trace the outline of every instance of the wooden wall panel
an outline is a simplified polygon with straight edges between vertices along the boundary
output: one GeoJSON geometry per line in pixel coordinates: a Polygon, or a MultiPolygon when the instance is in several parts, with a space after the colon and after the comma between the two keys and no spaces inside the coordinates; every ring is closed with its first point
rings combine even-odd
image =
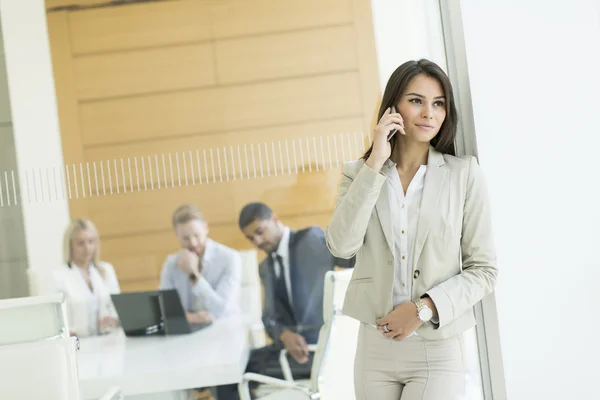
{"type": "Polygon", "coordinates": [[[292,1],[270,0],[236,0],[232,1],[220,1],[216,2],[213,9],[214,33],[216,38],[238,37],[278,32],[283,32],[350,23],[353,21],[352,8],[350,0],[314,0],[292,1]]]}
{"type": "Polygon", "coordinates": [[[184,0],[149,3],[142,3],[112,7],[92,9],[70,13],[71,35],[74,55],[161,46],[209,40],[212,36],[209,2],[202,0],[184,0]]]}
{"type": "Polygon", "coordinates": [[[305,30],[279,34],[226,40],[216,42],[216,58],[218,62],[218,74],[220,83],[228,84],[258,80],[270,79],[353,70],[357,70],[358,64],[355,44],[347,39],[353,35],[353,25],[346,25],[310,30],[305,30]]]}
{"type": "MultiPolygon", "coordinates": [[[[69,15],[67,11],[50,13],[47,18],[49,39],[51,43],[51,53],[57,101],[57,106],[63,150],[63,158],[66,165],[80,164],[85,161],[83,144],[79,120],[79,100],[77,94],[77,81],[74,69],[74,59],[72,55],[71,40],[71,34],[68,21],[69,15]]],[[[82,200],[69,200],[70,215],[87,215],[87,202],[82,200]]]]}
{"type": "Polygon", "coordinates": [[[62,7],[75,5],[78,6],[90,6],[95,5],[102,2],[107,2],[110,0],[45,0],[46,8],[51,9],[57,7],[62,7]]]}
{"type": "MultiPolygon", "coordinates": [[[[249,201],[263,201],[270,205],[286,224],[296,229],[315,224],[325,227],[331,215],[343,161],[359,158],[371,137],[365,131],[373,114],[379,91],[369,0],[311,0],[291,2],[276,0],[173,0],[48,13],[48,19],[64,153],[79,198],[70,200],[72,217],[90,217],[98,226],[102,242],[102,257],[115,265],[123,291],[156,289],[163,259],[179,247],[170,225],[172,211],[186,201],[200,206],[210,225],[210,237],[237,250],[252,247],[237,228],[238,212],[249,201]],[[203,183],[199,184],[198,160],[203,183]]],[[[69,0],[47,0],[50,4],[69,0]]],[[[88,0],[70,0],[72,4],[88,0]]]]}
{"type": "MultiPolygon", "coordinates": [[[[99,172],[101,162],[105,179],[104,186],[101,181],[99,191],[109,193],[111,186],[114,193],[125,184],[129,185],[129,162],[131,166],[135,189],[139,178],[142,189],[145,181],[147,189],[178,185],[180,179],[188,184],[211,182],[251,176],[266,177],[277,174],[300,171],[318,167],[323,168],[339,167],[344,161],[360,158],[368,144],[368,138],[357,133],[362,129],[362,118],[355,118],[289,126],[282,129],[281,127],[183,138],[172,140],[158,140],[134,144],[89,148],[85,151],[86,159],[97,164],[96,168],[99,172]],[[121,159],[125,168],[125,183],[121,175],[121,159]]],[[[92,186],[96,192],[95,181],[92,186]]]]}
{"type": "Polygon", "coordinates": [[[230,221],[236,211],[232,197],[232,185],[221,185],[211,184],[186,187],[178,187],[153,191],[145,191],[102,197],[94,197],[89,200],[89,216],[95,221],[98,228],[104,235],[120,235],[138,233],[163,229],[170,224],[170,217],[173,210],[181,204],[191,202],[197,204],[204,212],[205,216],[208,220],[217,222],[230,221]]]}
{"type": "Polygon", "coordinates": [[[228,87],[221,87],[110,100],[81,104],[81,131],[85,146],[154,138],[174,138],[180,135],[188,135],[219,131],[227,131],[262,126],[269,126],[343,117],[351,117],[362,114],[358,73],[349,72],[326,76],[321,76],[228,87]]]}
{"type": "Polygon", "coordinates": [[[105,53],[79,57],[75,59],[75,72],[77,76],[78,96],[81,101],[165,91],[169,91],[203,87],[216,84],[215,60],[213,56],[213,50],[211,44],[204,43],[200,44],[166,47],[127,52],[105,53]]]}
{"type": "Polygon", "coordinates": [[[143,279],[124,281],[120,281],[120,288],[122,293],[128,292],[151,291],[156,290],[158,287],[159,278],[153,278],[151,279],[143,279]]]}
{"type": "Polygon", "coordinates": [[[136,191],[120,195],[93,197],[88,199],[90,216],[96,223],[103,235],[128,235],[163,229],[170,224],[170,215],[180,204],[189,202],[198,204],[208,222],[218,224],[236,222],[239,210],[249,201],[268,199],[274,210],[283,215],[292,215],[300,212],[315,213],[325,212],[332,209],[334,199],[340,174],[340,169],[321,170],[310,173],[273,176],[262,179],[248,179],[219,183],[212,183],[185,187],[185,186],[152,191],[136,191]]]}
{"type": "Polygon", "coordinates": [[[120,282],[127,281],[131,281],[151,279],[155,279],[160,276],[160,267],[167,256],[163,253],[152,253],[148,254],[122,257],[114,256],[111,257],[111,262],[115,268],[120,282]]]}
{"type": "Polygon", "coordinates": [[[180,137],[167,140],[149,140],[140,142],[111,145],[88,146],[85,150],[86,160],[108,160],[138,156],[144,156],[181,151],[192,151],[219,147],[269,143],[279,141],[310,138],[314,137],[352,132],[361,132],[363,119],[360,114],[355,117],[350,117],[321,121],[253,129],[245,129],[213,134],[180,137]]]}

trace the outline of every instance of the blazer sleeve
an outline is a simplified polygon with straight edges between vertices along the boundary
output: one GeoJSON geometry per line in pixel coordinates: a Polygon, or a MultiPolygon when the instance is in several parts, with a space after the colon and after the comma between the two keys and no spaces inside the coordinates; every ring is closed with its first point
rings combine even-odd
{"type": "Polygon", "coordinates": [[[462,272],[429,290],[426,294],[433,300],[438,312],[439,324],[435,325],[435,329],[443,327],[461,315],[492,291],[495,285],[498,272],[496,264],[496,255],[492,232],[489,198],[483,175],[476,159],[472,157],[470,161],[463,214],[461,243],[462,259],[462,272]]]}
{"type": "Polygon", "coordinates": [[[326,240],[327,246],[334,257],[349,259],[353,257],[363,245],[368,223],[382,187],[386,179],[385,175],[376,172],[364,164],[353,179],[349,170],[356,164],[348,163],[344,165],[335,208],[330,221],[326,229],[326,240]]]}

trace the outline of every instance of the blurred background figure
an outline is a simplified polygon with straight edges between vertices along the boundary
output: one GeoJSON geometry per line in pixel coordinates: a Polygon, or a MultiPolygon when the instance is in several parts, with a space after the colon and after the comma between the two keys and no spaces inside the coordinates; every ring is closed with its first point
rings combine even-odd
{"type": "MultiPolygon", "coordinates": [[[[317,343],[319,331],[323,323],[324,278],[327,271],[333,270],[335,266],[352,267],[355,259],[347,260],[334,257],[327,248],[323,228],[313,226],[296,231],[283,224],[274,212],[264,203],[254,202],[246,205],[240,213],[238,224],[245,237],[257,248],[265,252],[268,256],[259,264],[259,272],[264,290],[263,322],[268,335],[274,344],[251,351],[247,371],[281,378],[283,376],[278,358],[282,349],[287,349],[290,366],[295,379],[310,379],[313,357],[308,345],[317,343]]],[[[219,400],[238,399],[236,384],[219,388],[219,400]]]]}
{"type": "Polygon", "coordinates": [[[207,324],[220,317],[229,316],[240,313],[239,299],[241,286],[241,259],[238,252],[208,238],[208,225],[199,209],[195,205],[185,204],[178,207],[172,215],[172,225],[181,247],[179,252],[169,255],[164,263],[161,275],[160,289],[176,289],[186,312],[186,316],[190,324],[207,324]]]}
{"type": "Polygon", "coordinates": [[[110,296],[121,292],[116,274],[112,265],[99,259],[100,245],[98,231],[90,220],[76,219],[68,226],[64,235],[64,264],[53,272],[54,283],[57,290],[66,296],[68,307],[69,324],[71,328],[71,333],[80,336],[89,336],[108,332],[119,326],[119,321],[110,296]]]}

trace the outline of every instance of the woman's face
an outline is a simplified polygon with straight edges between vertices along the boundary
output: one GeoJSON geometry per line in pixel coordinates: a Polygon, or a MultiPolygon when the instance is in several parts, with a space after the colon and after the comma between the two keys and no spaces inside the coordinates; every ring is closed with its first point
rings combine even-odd
{"type": "Polygon", "coordinates": [[[429,143],[438,133],[446,117],[446,101],[443,89],[440,83],[437,79],[424,75],[418,75],[413,79],[400,99],[396,106],[404,121],[404,128],[407,140],[424,143],[429,143]]]}
{"type": "Polygon", "coordinates": [[[96,233],[90,229],[84,229],[74,233],[72,240],[72,253],[71,258],[77,265],[89,263],[93,258],[96,252],[98,245],[98,238],[96,233]]]}

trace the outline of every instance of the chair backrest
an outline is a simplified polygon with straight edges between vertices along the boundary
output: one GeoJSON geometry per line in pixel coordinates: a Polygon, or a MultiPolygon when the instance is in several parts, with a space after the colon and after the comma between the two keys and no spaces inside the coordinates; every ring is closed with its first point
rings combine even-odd
{"type": "Polygon", "coordinates": [[[314,357],[311,373],[311,390],[318,392],[320,391],[321,382],[323,378],[322,374],[326,361],[330,344],[330,340],[334,326],[334,319],[336,315],[340,314],[346,289],[349,281],[352,275],[352,270],[342,270],[340,271],[328,271],[325,276],[323,304],[323,313],[324,323],[320,331],[317,346],[314,357]]]}
{"type": "MultiPolygon", "coordinates": [[[[244,250],[239,252],[242,259],[242,280],[240,298],[241,308],[243,315],[246,320],[251,332],[260,331],[257,336],[264,341],[264,327],[262,323],[262,303],[261,286],[258,269],[258,254],[256,250],[244,250]]],[[[261,347],[259,346],[254,346],[255,342],[252,347],[261,347]]]]}
{"type": "Polygon", "coordinates": [[[23,398],[29,399],[38,398],[62,400],[79,400],[79,392],[76,355],[78,339],[69,337],[67,321],[63,296],[59,295],[0,300],[0,320],[2,324],[0,331],[0,399],[23,398]]]}
{"type": "Polygon", "coordinates": [[[66,313],[66,307],[62,293],[48,296],[30,297],[0,300],[0,321],[2,321],[2,329],[0,329],[0,346],[5,345],[31,342],[61,337],[68,338],[69,334],[66,313]]]}

